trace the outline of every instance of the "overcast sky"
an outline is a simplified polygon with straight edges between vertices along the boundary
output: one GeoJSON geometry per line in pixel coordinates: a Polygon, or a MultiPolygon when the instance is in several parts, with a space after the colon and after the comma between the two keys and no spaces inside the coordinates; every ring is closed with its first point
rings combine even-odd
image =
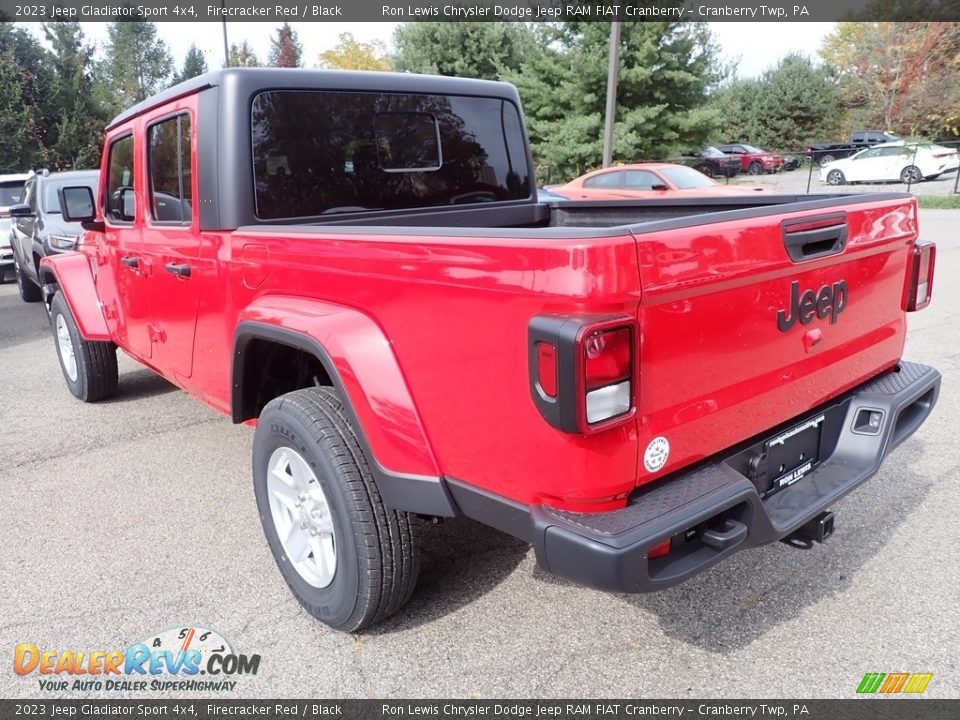
{"type": "MultiPolygon", "coordinates": [[[[789,52],[799,52],[815,57],[822,38],[833,29],[834,23],[788,22],[750,23],[721,22],[710,24],[727,58],[739,60],[738,73],[741,77],[755,77],[789,52]]],[[[311,23],[295,22],[290,25],[295,29],[304,48],[304,66],[311,67],[317,65],[319,53],[334,46],[340,33],[350,32],[361,41],[382,40],[390,47],[395,23],[349,23],[321,22],[311,23]]],[[[170,48],[179,68],[190,45],[194,43],[205,53],[210,69],[219,68],[223,63],[222,25],[218,23],[182,23],[157,23],[160,35],[170,48]]],[[[272,37],[279,24],[239,22],[227,24],[228,41],[232,43],[246,39],[261,61],[267,57],[272,37]]],[[[81,23],[87,38],[102,48],[107,38],[106,23],[81,23]]],[[[31,24],[31,29],[41,35],[39,25],[31,24]]]]}

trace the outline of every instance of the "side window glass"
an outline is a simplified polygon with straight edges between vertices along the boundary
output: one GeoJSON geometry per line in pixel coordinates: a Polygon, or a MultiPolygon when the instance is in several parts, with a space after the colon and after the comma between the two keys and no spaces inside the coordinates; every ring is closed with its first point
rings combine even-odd
{"type": "Polygon", "coordinates": [[[622,186],[623,171],[605,173],[591,177],[584,181],[583,186],[586,188],[614,188],[622,186]]]}
{"type": "Polygon", "coordinates": [[[133,222],[135,215],[135,201],[133,187],[133,168],[134,146],[133,135],[128,135],[113,142],[110,147],[107,187],[107,195],[105,199],[106,217],[115,222],[133,222]]]}
{"type": "Polygon", "coordinates": [[[651,190],[653,185],[662,182],[656,176],[646,171],[627,171],[625,187],[636,190],[651,190]]]}
{"type": "Polygon", "coordinates": [[[149,169],[151,213],[155,221],[167,223],[189,224],[192,217],[190,119],[188,115],[179,115],[151,126],[148,131],[148,165],[149,169]]]}

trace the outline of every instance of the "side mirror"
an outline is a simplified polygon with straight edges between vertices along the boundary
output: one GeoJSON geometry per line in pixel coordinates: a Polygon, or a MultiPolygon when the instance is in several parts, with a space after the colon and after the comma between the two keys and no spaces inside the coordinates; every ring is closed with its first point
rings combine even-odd
{"type": "Polygon", "coordinates": [[[651,186],[651,190],[658,191],[666,191],[669,189],[667,185],[662,183],[658,183],[651,186]]]}
{"type": "Polygon", "coordinates": [[[13,218],[29,218],[34,217],[34,214],[29,205],[29,204],[22,203],[14,205],[9,208],[9,216],[13,218]]]}
{"type": "Polygon", "coordinates": [[[96,215],[93,193],[89,187],[80,186],[66,187],[58,189],[58,197],[62,216],[65,221],[73,223],[94,222],[96,215]]]}

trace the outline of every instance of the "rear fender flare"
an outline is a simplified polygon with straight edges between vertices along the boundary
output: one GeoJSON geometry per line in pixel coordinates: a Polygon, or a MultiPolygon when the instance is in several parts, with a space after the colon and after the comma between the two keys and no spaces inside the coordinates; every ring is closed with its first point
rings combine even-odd
{"type": "Polygon", "coordinates": [[[439,516],[451,516],[459,514],[444,482],[417,410],[389,341],[374,320],[360,311],[332,303],[285,296],[270,296],[254,302],[241,313],[235,333],[231,385],[231,406],[234,423],[249,420],[244,409],[243,383],[247,345],[254,340],[275,342],[310,353],[319,360],[334,385],[343,395],[344,407],[362,446],[384,503],[394,509],[439,516]]]}
{"type": "MultiPolygon", "coordinates": [[[[64,295],[82,337],[91,341],[112,341],[95,285],[95,281],[89,258],[84,253],[72,252],[45,257],[41,261],[38,275],[42,288],[52,284],[64,295]]],[[[45,290],[45,302],[50,303],[45,290]]]]}

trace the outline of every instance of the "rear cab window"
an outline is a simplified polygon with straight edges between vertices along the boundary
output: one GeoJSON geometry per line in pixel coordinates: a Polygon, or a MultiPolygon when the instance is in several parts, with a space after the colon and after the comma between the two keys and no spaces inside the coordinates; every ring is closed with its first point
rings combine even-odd
{"type": "Polygon", "coordinates": [[[384,210],[410,209],[529,199],[530,173],[518,108],[506,99],[497,98],[397,93],[372,93],[318,90],[268,90],[254,96],[251,109],[252,148],[256,214],[259,219],[281,219],[384,210]]]}

